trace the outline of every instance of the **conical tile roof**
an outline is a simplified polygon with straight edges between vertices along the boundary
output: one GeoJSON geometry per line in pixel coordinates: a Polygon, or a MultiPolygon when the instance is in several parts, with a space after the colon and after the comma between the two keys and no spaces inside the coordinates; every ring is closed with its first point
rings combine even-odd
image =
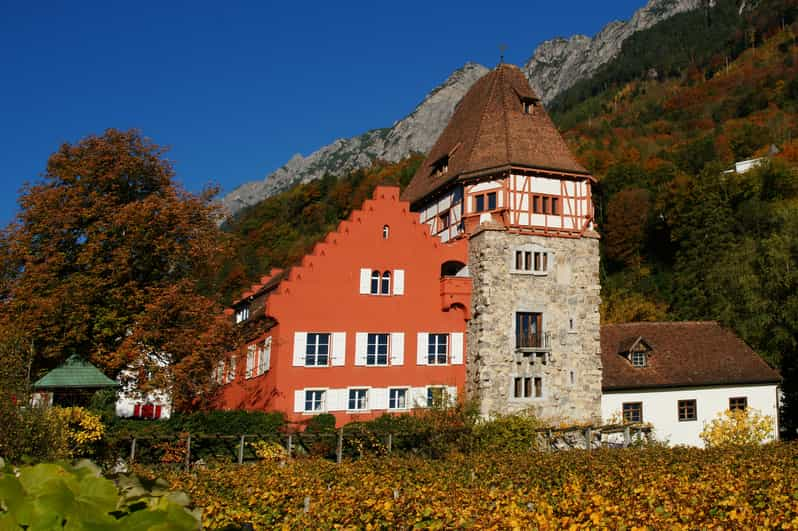
{"type": "Polygon", "coordinates": [[[520,69],[513,65],[501,64],[477,81],[457,106],[451,119],[401,197],[412,203],[452,182],[486,170],[510,167],[551,170],[588,175],[588,171],[576,161],[520,69]],[[436,164],[448,157],[448,170],[441,175],[436,172],[436,164]],[[534,106],[529,113],[524,112],[524,103],[534,106]]]}

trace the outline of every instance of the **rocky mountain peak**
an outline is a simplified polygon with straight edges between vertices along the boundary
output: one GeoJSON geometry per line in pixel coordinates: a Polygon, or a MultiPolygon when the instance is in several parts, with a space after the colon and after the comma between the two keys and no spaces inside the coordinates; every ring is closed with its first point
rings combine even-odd
{"type": "Polygon", "coordinates": [[[678,13],[692,10],[702,6],[707,0],[651,0],[643,7],[636,12],[628,22],[614,21],[609,23],[593,38],[582,35],[576,35],[569,38],[557,38],[542,42],[522,69],[543,101],[548,103],[557,95],[574,85],[578,80],[591,77],[601,66],[617,56],[624,41],[634,33],[650,27],[678,13]]]}
{"type": "MultiPolygon", "coordinates": [[[[441,84],[433,89],[409,115],[396,122],[389,128],[372,130],[358,136],[346,139],[339,139],[307,156],[296,154],[283,166],[263,179],[243,184],[222,198],[222,205],[229,214],[233,214],[297,183],[317,179],[328,173],[339,175],[368,166],[377,159],[393,162],[399,161],[414,152],[427,153],[451,117],[456,105],[474,83],[490,70],[484,66],[470,62],[454,72],[441,84]]],[[[695,9],[712,0],[651,0],[626,22],[620,21],[610,22],[594,37],[579,35],[548,40],[539,45],[522,70],[539,96],[547,103],[579,80],[592,76],[598,68],[618,55],[624,40],[637,31],[648,28],[678,13],[695,9]]]]}

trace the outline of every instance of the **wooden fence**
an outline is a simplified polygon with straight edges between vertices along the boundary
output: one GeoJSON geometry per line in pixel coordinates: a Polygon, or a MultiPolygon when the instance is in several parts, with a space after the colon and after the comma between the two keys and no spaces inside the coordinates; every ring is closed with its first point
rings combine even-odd
{"type": "MultiPolygon", "coordinates": [[[[295,457],[297,444],[304,446],[314,443],[329,441],[334,437],[336,462],[341,463],[344,453],[344,440],[363,442],[363,431],[347,433],[346,427],[342,427],[333,432],[326,433],[254,434],[231,435],[213,434],[150,435],[134,436],[127,439],[130,443],[129,463],[134,462],[140,450],[139,445],[145,441],[184,442],[185,448],[184,467],[190,468],[192,461],[192,445],[202,441],[218,441],[224,443],[234,460],[241,465],[244,461],[247,441],[263,440],[278,443],[285,449],[287,458],[295,457]]],[[[530,441],[530,450],[543,451],[555,451],[578,448],[590,450],[601,447],[627,447],[639,440],[651,440],[651,427],[639,424],[620,424],[615,425],[556,428],[543,428],[535,431],[536,435],[535,439],[530,441]],[[619,441],[611,441],[612,435],[619,441]]],[[[376,438],[382,438],[379,442],[381,450],[389,454],[393,451],[395,437],[415,436],[419,434],[398,432],[379,435],[372,433],[370,443],[374,443],[376,438]]]]}

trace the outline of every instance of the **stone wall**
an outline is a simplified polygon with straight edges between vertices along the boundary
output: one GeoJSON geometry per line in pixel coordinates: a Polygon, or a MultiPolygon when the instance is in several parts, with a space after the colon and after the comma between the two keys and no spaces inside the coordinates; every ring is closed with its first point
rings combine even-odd
{"type": "Polygon", "coordinates": [[[601,371],[599,310],[600,296],[598,240],[593,238],[576,239],[515,234],[497,227],[481,229],[472,234],[469,244],[469,267],[473,281],[472,302],[473,316],[468,326],[466,391],[467,397],[478,399],[483,416],[529,410],[541,418],[556,422],[599,422],[601,403],[601,371]],[[550,350],[542,352],[521,351],[516,348],[516,312],[534,312],[542,314],[544,332],[550,333],[550,350]],[[514,272],[516,248],[546,250],[549,254],[548,273],[514,272]],[[514,381],[515,377],[542,378],[542,396],[526,398],[514,398],[514,381]]]}

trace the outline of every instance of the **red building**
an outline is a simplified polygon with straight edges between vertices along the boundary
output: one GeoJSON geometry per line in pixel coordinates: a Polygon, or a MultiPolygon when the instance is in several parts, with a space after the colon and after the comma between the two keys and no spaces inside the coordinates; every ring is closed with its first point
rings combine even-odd
{"type": "Polygon", "coordinates": [[[398,187],[377,187],[374,196],[330,234],[295,268],[274,271],[235,303],[231,312],[251,339],[241,351],[231,357],[216,370],[214,376],[223,386],[220,407],[283,411],[295,422],[325,411],[334,414],[339,423],[373,417],[388,411],[402,412],[438,401],[455,399],[464,386],[464,339],[471,297],[471,279],[466,276],[467,240],[443,243],[409,209],[409,203],[400,200],[398,187]]]}

